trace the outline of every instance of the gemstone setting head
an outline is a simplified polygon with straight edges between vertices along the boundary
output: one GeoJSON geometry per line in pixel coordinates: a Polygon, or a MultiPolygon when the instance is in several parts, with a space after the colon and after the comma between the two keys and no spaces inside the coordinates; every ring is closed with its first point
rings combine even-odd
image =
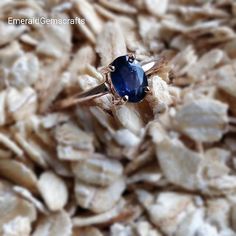
{"type": "Polygon", "coordinates": [[[117,94],[121,97],[128,96],[129,100],[129,102],[135,103],[139,102],[144,99],[144,98],[146,94],[146,88],[148,87],[148,83],[147,78],[144,71],[139,63],[135,60],[131,61],[128,55],[124,55],[126,56],[121,56],[115,59],[110,65],[114,67],[115,69],[116,70],[110,72],[111,81],[114,88],[117,94]]]}

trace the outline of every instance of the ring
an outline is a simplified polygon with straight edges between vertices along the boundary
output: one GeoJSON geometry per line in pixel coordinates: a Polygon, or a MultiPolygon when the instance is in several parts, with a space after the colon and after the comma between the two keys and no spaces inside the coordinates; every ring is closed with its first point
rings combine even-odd
{"type": "Polygon", "coordinates": [[[114,61],[107,66],[103,68],[101,72],[105,78],[105,81],[99,85],[87,91],[75,94],[70,97],[61,100],[56,102],[54,106],[55,110],[67,108],[77,104],[85,102],[99,97],[108,94],[112,94],[115,104],[123,104],[127,102],[137,103],[143,100],[146,95],[150,90],[147,77],[155,71],[156,71],[158,65],[158,61],[154,61],[141,65],[136,59],[134,54],[129,54],[117,57],[114,61]]]}

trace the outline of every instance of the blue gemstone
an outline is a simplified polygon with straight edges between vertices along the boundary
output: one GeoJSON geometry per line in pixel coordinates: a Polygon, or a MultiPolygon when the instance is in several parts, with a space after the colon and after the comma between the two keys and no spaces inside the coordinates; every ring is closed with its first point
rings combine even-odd
{"type": "Polygon", "coordinates": [[[121,56],[115,59],[111,64],[111,65],[115,67],[115,71],[110,73],[111,77],[111,80],[115,90],[118,94],[119,96],[124,97],[126,94],[129,98],[129,102],[131,102],[135,103],[140,101],[144,98],[146,94],[145,89],[148,85],[147,77],[146,76],[144,71],[141,66],[140,66],[136,60],[132,61],[128,59],[130,58],[126,55],[127,56],[121,56]]]}

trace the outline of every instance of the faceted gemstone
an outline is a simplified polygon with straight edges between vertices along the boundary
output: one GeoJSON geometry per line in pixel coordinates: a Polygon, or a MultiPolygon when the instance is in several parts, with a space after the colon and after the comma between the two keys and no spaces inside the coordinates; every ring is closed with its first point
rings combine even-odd
{"type": "Polygon", "coordinates": [[[141,66],[140,66],[136,60],[132,61],[130,60],[129,62],[129,58],[126,54],[126,56],[121,56],[115,59],[111,64],[111,65],[115,67],[115,68],[114,72],[111,72],[111,80],[115,90],[118,94],[119,96],[124,97],[126,94],[129,98],[129,102],[131,102],[135,103],[140,101],[144,98],[146,94],[145,89],[148,85],[147,78],[144,71],[141,66]]]}

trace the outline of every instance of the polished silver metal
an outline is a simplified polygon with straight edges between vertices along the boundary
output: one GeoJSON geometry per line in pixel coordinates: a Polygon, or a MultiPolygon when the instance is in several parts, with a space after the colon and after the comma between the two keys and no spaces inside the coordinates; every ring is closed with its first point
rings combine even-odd
{"type": "MultiPolygon", "coordinates": [[[[53,109],[56,110],[64,109],[75,105],[89,101],[107,94],[112,94],[113,96],[113,102],[116,106],[117,105],[125,104],[129,99],[127,95],[123,97],[120,97],[116,92],[112,84],[110,77],[110,72],[112,72],[115,70],[115,66],[109,65],[107,66],[102,68],[101,71],[104,77],[104,82],[96,87],[84,92],[77,93],[67,98],[58,101],[53,105],[53,109]]],[[[143,64],[142,67],[146,75],[149,76],[155,72],[157,71],[160,66],[160,62],[159,60],[157,61],[153,61],[143,64]]],[[[135,55],[133,54],[128,54],[131,63],[135,60],[135,55]]],[[[152,92],[148,86],[145,89],[146,94],[152,92]]]]}
{"type": "Polygon", "coordinates": [[[128,102],[129,100],[129,99],[128,95],[124,95],[126,96],[122,97],[122,101],[124,102],[128,102]]]}
{"type": "Polygon", "coordinates": [[[151,93],[151,90],[149,86],[148,85],[145,89],[145,91],[147,94],[151,93]]]}
{"type": "Polygon", "coordinates": [[[131,53],[129,53],[128,56],[128,61],[131,63],[133,63],[136,58],[135,54],[131,53]]]}
{"type": "Polygon", "coordinates": [[[115,66],[110,65],[108,66],[109,72],[114,72],[115,70],[115,66]]]}

